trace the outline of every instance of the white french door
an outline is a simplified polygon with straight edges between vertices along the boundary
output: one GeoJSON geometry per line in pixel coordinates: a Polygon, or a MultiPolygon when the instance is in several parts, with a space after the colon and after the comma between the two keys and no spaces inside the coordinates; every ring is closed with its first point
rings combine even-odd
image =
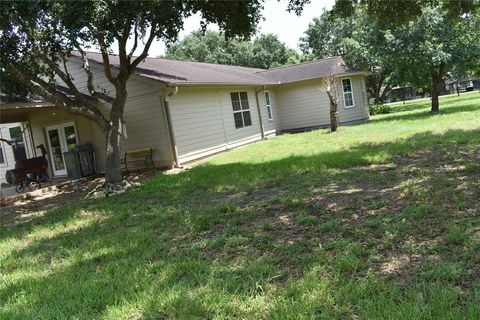
{"type": "Polygon", "coordinates": [[[46,132],[48,143],[52,169],[54,175],[59,176],[66,175],[67,173],[65,162],[64,158],[63,153],[68,151],[72,149],[78,142],[75,126],[73,122],[66,123],[47,127],[46,132]]]}

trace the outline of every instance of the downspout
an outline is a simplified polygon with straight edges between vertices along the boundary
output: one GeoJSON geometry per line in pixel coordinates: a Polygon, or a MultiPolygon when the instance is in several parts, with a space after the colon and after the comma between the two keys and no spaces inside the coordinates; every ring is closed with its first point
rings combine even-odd
{"type": "Polygon", "coordinates": [[[259,120],[260,128],[261,132],[261,136],[262,140],[265,139],[265,134],[264,129],[263,122],[261,114],[260,106],[259,104],[258,93],[265,90],[265,86],[263,86],[263,88],[255,92],[256,103],[259,120]]]}
{"type": "Polygon", "coordinates": [[[171,116],[169,102],[169,98],[174,95],[177,94],[178,90],[178,86],[175,86],[174,91],[171,92],[165,96],[164,95],[164,100],[166,119],[172,150],[172,152],[174,159],[174,167],[176,168],[180,168],[182,167],[179,161],[178,151],[175,139],[175,137],[173,129],[171,116]]]}

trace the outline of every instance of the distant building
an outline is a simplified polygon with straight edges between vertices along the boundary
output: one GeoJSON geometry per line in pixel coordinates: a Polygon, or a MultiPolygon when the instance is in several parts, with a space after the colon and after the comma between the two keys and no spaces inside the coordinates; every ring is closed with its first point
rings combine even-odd
{"type": "Polygon", "coordinates": [[[426,94],[417,90],[410,86],[395,86],[397,87],[393,87],[391,91],[387,94],[386,102],[394,102],[412,100],[416,99],[421,98],[426,94]]]}
{"type": "Polygon", "coordinates": [[[457,93],[457,88],[459,93],[460,92],[465,92],[477,90],[480,90],[480,79],[472,77],[465,77],[467,78],[447,80],[445,82],[445,87],[447,92],[450,93],[457,93]]]}

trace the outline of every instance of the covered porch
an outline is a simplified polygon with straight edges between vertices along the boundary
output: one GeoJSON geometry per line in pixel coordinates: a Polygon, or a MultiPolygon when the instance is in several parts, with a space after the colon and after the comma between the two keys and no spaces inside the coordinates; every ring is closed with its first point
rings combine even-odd
{"type": "MultiPolygon", "coordinates": [[[[105,163],[104,151],[105,149],[105,141],[103,132],[96,124],[83,117],[67,113],[58,109],[50,103],[43,101],[25,101],[23,102],[0,103],[0,124],[19,123],[22,125],[24,138],[29,146],[27,156],[27,158],[32,158],[45,156],[48,163],[48,174],[54,183],[64,182],[67,178],[67,166],[64,153],[81,144],[91,144],[94,154],[95,172],[100,173],[104,171],[105,163]]],[[[11,195],[11,188],[3,183],[1,197],[5,198],[11,195]]],[[[14,163],[6,169],[13,169],[15,161],[10,161],[14,163]]],[[[1,170],[2,178],[4,178],[6,170],[1,170]]]]}

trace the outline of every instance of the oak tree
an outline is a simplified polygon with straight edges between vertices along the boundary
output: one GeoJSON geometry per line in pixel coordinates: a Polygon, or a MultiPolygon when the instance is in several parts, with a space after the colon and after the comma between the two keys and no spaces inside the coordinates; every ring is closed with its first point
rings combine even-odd
{"type": "Polygon", "coordinates": [[[461,17],[453,19],[449,17],[448,12],[443,6],[424,7],[419,18],[397,28],[390,44],[387,49],[391,55],[396,57],[397,67],[402,70],[400,75],[403,81],[417,87],[430,87],[431,95],[431,112],[439,112],[439,98],[446,75],[453,70],[468,70],[475,67],[480,57],[480,21],[476,14],[466,14],[461,17]]]}
{"type": "Polygon", "coordinates": [[[298,60],[298,54],[292,49],[287,47],[285,43],[281,42],[275,34],[264,34],[260,35],[252,41],[247,39],[227,38],[222,33],[214,31],[194,31],[179,42],[174,43],[167,48],[165,57],[169,59],[200,62],[223,64],[267,69],[292,63],[298,60]]]}
{"type": "Polygon", "coordinates": [[[304,53],[314,58],[324,58],[341,55],[349,66],[359,70],[370,71],[370,75],[366,79],[366,88],[369,96],[373,98],[375,103],[383,103],[386,95],[391,89],[396,80],[396,64],[395,57],[389,54],[385,49],[389,42],[381,26],[370,19],[363,7],[356,6],[352,15],[345,18],[333,15],[329,11],[325,11],[310,24],[304,35],[300,40],[300,47],[304,53]]]}

